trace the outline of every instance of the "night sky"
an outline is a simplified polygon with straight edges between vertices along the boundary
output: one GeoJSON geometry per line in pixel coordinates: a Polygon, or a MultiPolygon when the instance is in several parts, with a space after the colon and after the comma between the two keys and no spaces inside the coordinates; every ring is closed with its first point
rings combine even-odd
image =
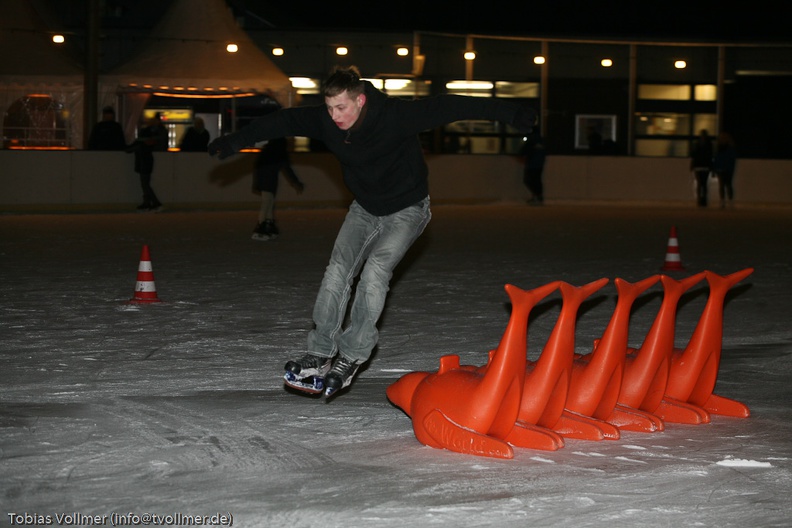
{"type": "Polygon", "coordinates": [[[228,0],[238,9],[244,9],[258,17],[262,24],[269,24],[276,29],[296,29],[300,28],[410,31],[414,30],[579,37],[607,36],[626,38],[640,37],[733,40],[789,40],[791,33],[784,17],[780,16],[778,3],[760,1],[747,4],[735,4],[705,0],[653,2],[643,0],[621,1],[551,1],[516,2],[511,1],[492,3],[479,0],[458,0],[454,2],[405,1],[379,4],[371,1],[347,0],[335,4],[327,3],[322,8],[308,9],[301,3],[258,0],[228,0]]]}

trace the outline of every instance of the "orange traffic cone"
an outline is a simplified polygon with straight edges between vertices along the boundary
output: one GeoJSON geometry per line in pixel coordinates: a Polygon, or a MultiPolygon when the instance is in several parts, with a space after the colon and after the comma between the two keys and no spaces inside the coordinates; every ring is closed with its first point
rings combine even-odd
{"type": "Polygon", "coordinates": [[[679,250],[676,227],[672,226],[669,237],[665,262],[661,270],[664,271],[676,271],[685,269],[681,262],[681,258],[679,250]]]}
{"type": "Polygon", "coordinates": [[[148,245],[144,245],[142,249],[134,295],[134,297],[128,302],[137,304],[142,303],[150,303],[161,302],[157,295],[148,245]]]}

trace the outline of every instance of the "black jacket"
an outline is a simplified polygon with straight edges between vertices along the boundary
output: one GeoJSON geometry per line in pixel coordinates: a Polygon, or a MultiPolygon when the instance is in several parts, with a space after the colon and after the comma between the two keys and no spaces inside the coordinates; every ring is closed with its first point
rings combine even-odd
{"type": "Polygon", "coordinates": [[[193,126],[188,128],[183,137],[180,146],[180,151],[189,152],[206,152],[210,137],[208,130],[204,129],[199,130],[193,126]]]}
{"type": "Polygon", "coordinates": [[[94,127],[89,137],[88,150],[124,150],[126,147],[126,141],[122,127],[117,121],[100,121],[94,127]]]}
{"type": "Polygon", "coordinates": [[[405,100],[389,97],[365,81],[366,103],[358,120],[350,130],[341,130],[333,122],[325,105],[284,109],[259,118],[243,129],[226,137],[236,151],[262,140],[285,136],[304,136],[320,140],[336,155],[341,164],[345,183],[359,204],[373,215],[380,216],[391,214],[420,201],[428,195],[428,171],[418,137],[419,132],[452,122],[467,119],[483,119],[514,123],[518,112],[530,111],[532,125],[534,112],[513,103],[495,99],[443,95],[417,100],[405,100]]]}
{"type": "Polygon", "coordinates": [[[698,139],[694,145],[690,163],[690,170],[709,170],[712,168],[713,158],[713,143],[709,140],[704,140],[698,139]]]}

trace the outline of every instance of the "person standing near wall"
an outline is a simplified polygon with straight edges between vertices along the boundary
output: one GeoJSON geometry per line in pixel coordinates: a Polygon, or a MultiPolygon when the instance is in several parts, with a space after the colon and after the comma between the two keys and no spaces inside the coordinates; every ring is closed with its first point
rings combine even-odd
{"type": "Polygon", "coordinates": [[[733,207],[733,181],[737,160],[735,144],[732,137],[729,133],[723,132],[718,135],[717,150],[713,162],[713,169],[719,181],[719,191],[721,204],[721,208],[725,208],[728,200],[728,205],[733,207]]]}
{"type": "Polygon", "coordinates": [[[531,205],[543,205],[544,201],[543,192],[543,182],[542,178],[546,157],[546,153],[544,143],[540,136],[526,138],[527,139],[522,152],[525,158],[524,173],[524,183],[531,193],[531,197],[528,203],[531,205]]]}
{"type": "Polygon", "coordinates": [[[702,129],[693,147],[690,163],[690,168],[694,175],[695,180],[697,205],[700,207],[706,207],[708,202],[707,192],[709,175],[712,170],[713,160],[713,145],[712,140],[706,129],[702,129]]]}
{"type": "Polygon", "coordinates": [[[126,141],[122,127],[116,120],[115,111],[112,106],[105,106],[102,112],[102,120],[95,124],[89,137],[88,150],[118,151],[125,150],[126,146],[126,141]]]}
{"type": "Polygon", "coordinates": [[[153,151],[168,151],[168,133],[162,121],[160,112],[156,112],[150,119],[145,127],[141,129],[135,142],[127,148],[127,152],[133,152],[135,156],[135,172],[139,173],[143,197],[143,202],[136,209],[141,212],[158,212],[162,210],[162,205],[151,186],[151,179],[154,166],[153,151]]]}
{"type": "Polygon", "coordinates": [[[180,147],[180,151],[187,152],[207,152],[207,148],[210,138],[208,130],[206,130],[203,118],[199,117],[195,117],[192,126],[187,129],[181,141],[180,147]]]}

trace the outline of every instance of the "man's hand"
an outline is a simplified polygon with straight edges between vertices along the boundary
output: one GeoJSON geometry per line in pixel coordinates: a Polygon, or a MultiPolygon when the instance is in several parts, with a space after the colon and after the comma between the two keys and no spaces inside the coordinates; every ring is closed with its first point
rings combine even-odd
{"type": "Polygon", "coordinates": [[[511,124],[522,133],[526,134],[530,134],[537,123],[537,114],[535,110],[529,106],[521,105],[514,117],[511,124]]]}
{"type": "Polygon", "coordinates": [[[210,156],[217,155],[220,160],[227,158],[236,153],[236,150],[230,140],[225,136],[221,136],[216,138],[208,144],[208,152],[210,156]]]}

